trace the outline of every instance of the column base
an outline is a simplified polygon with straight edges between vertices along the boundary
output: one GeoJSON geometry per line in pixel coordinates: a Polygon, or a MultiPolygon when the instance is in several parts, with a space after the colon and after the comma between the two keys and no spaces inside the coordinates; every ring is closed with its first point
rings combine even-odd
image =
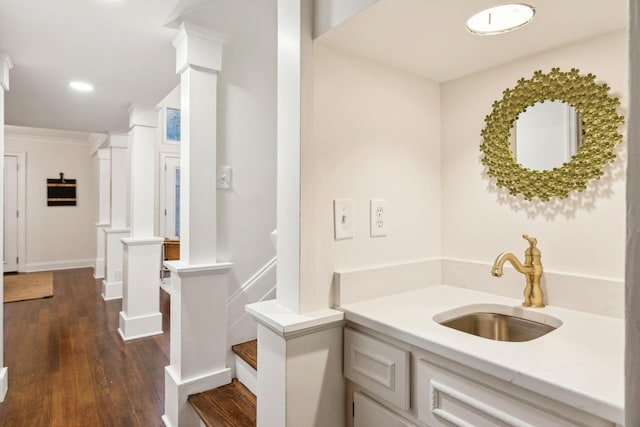
{"type": "Polygon", "coordinates": [[[121,238],[123,245],[123,294],[122,309],[120,313],[119,332],[124,341],[162,334],[162,317],[159,307],[159,280],[162,238],[147,238],[143,239],[121,238]]]}
{"type": "Polygon", "coordinates": [[[123,294],[123,282],[121,281],[111,282],[107,282],[103,279],[102,286],[102,296],[105,301],[115,300],[117,299],[121,299],[123,294]]]}
{"type": "Polygon", "coordinates": [[[94,262],[94,273],[93,275],[94,279],[104,279],[105,262],[105,258],[96,258],[94,262]]]}
{"type": "Polygon", "coordinates": [[[7,367],[3,367],[0,371],[0,402],[3,402],[6,396],[6,394],[8,390],[8,369],[7,367]]]}
{"type": "Polygon", "coordinates": [[[231,370],[227,368],[191,379],[183,381],[179,379],[177,373],[170,365],[165,368],[165,413],[162,417],[163,424],[169,427],[196,427],[200,426],[200,419],[188,403],[187,399],[189,395],[206,391],[231,383],[231,370]]]}
{"type": "Polygon", "coordinates": [[[345,397],[345,380],[342,373],[343,355],[343,333],[344,313],[330,309],[304,314],[298,314],[278,304],[276,299],[247,305],[245,309],[258,321],[258,354],[260,370],[257,380],[257,425],[285,427],[315,425],[343,425],[346,418],[344,401],[345,397]],[[328,407],[336,409],[330,411],[323,410],[328,407]]]}
{"type": "Polygon", "coordinates": [[[162,317],[161,313],[135,317],[128,317],[125,312],[120,312],[120,318],[118,332],[124,341],[132,340],[162,334],[162,317]]]}

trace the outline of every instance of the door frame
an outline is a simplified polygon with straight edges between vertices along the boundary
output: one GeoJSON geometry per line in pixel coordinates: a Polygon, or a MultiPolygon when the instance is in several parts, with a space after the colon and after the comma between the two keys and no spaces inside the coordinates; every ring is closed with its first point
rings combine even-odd
{"type": "Polygon", "coordinates": [[[17,194],[17,201],[19,214],[17,224],[18,228],[17,233],[18,269],[18,272],[26,272],[26,217],[27,213],[26,208],[26,151],[5,151],[3,156],[17,157],[18,168],[17,185],[18,183],[17,194]]]}
{"type": "Polygon", "coordinates": [[[166,216],[164,213],[164,209],[166,209],[167,203],[167,196],[166,192],[167,184],[167,172],[165,169],[166,162],[168,158],[175,158],[180,159],[180,152],[160,152],[159,175],[159,207],[158,211],[159,225],[159,235],[166,238],[166,216]]]}

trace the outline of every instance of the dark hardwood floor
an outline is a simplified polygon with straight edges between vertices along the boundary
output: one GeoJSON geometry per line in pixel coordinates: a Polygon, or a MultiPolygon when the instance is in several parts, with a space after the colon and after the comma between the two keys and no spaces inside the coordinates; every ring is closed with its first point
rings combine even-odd
{"type": "Polygon", "coordinates": [[[100,295],[100,283],[92,278],[92,269],[77,269],[54,272],[54,296],[50,298],[4,304],[4,366],[8,366],[9,388],[5,401],[0,404],[0,426],[163,426],[160,418],[164,411],[164,367],[169,364],[169,297],[163,290],[160,297],[164,334],[124,343],[117,332],[121,300],[105,302],[100,295]]]}

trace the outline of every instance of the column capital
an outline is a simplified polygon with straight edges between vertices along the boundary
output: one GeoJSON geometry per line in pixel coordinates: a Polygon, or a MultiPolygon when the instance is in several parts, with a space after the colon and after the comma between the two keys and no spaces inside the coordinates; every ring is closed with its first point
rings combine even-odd
{"type": "Polygon", "coordinates": [[[129,142],[128,135],[109,135],[108,143],[108,147],[111,148],[118,148],[127,149],[129,145],[129,142]]]}
{"type": "Polygon", "coordinates": [[[141,107],[137,105],[133,104],[129,108],[129,128],[131,129],[136,126],[141,126],[154,128],[157,127],[158,114],[155,109],[141,107]]]}
{"type": "Polygon", "coordinates": [[[14,64],[11,57],[8,53],[0,52],[0,85],[5,91],[9,91],[9,72],[14,66],[14,64]]]}
{"type": "Polygon", "coordinates": [[[229,38],[226,34],[212,29],[187,22],[182,22],[178,29],[178,33],[171,44],[176,48],[176,73],[181,74],[184,70],[190,66],[211,70],[216,72],[221,70],[222,56],[223,46],[229,38]]]}

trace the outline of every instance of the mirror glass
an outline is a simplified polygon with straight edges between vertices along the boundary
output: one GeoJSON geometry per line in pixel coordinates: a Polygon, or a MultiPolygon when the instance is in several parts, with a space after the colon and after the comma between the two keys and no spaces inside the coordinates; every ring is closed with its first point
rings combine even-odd
{"type": "Polygon", "coordinates": [[[515,122],[510,135],[512,153],[520,165],[533,170],[551,170],[557,167],[561,167],[565,162],[569,162],[576,153],[581,141],[581,123],[575,108],[564,102],[556,100],[538,102],[521,113],[515,122]]]}

